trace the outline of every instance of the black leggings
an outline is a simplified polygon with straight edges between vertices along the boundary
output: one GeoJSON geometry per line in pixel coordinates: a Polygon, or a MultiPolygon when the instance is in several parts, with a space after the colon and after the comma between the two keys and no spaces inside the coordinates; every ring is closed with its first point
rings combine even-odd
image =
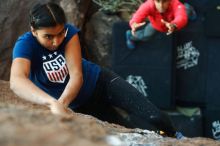
{"type": "Polygon", "coordinates": [[[92,115],[97,117],[102,120],[106,120],[112,122],[123,125],[129,128],[139,128],[157,131],[161,130],[165,132],[169,136],[174,136],[175,130],[169,118],[165,113],[161,111],[154,105],[144,96],[135,88],[115,73],[105,68],[102,68],[94,93],[90,101],[82,107],[75,110],[76,111],[92,115]]]}

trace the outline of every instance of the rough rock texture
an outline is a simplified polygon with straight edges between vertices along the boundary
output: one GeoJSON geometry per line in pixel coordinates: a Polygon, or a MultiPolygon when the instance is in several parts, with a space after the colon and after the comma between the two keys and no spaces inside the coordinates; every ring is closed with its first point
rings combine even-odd
{"type": "Polygon", "coordinates": [[[90,57],[91,60],[103,66],[110,67],[111,67],[111,62],[112,42],[112,27],[114,23],[122,20],[116,15],[107,15],[100,11],[93,15],[86,25],[85,38],[86,44],[88,48],[88,51],[91,56],[90,57]]]}
{"type": "Polygon", "coordinates": [[[91,0],[85,0],[87,1],[83,0],[59,0],[60,2],[61,7],[63,7],[65,11],[65,12],[68,22],[72,23],[77,27],[81,29],[83,27],[88,10],[88,9],[91,4],[91,0]]]}
{"type": "Polygon", "coordinates": [[[108,146],[162,146],[220,146],[220,142],[216,141],[206,138],[188,138],[180,140],[177,140],[173,138],[164,138],[156,134],[156,133],[145,130],[137,129],[127,129],[121,126],[101,121],[91,116],[78,113],[75,113],[69,117],[65,117],[55,116],[51,114],[49,110],[45,107],[33,104],[22,100],[13,94],[9,89],[9,83],[6,81],[0,81],[0,132],[1,130],[0,139],[0,145],[3,146],[63,146],[108,146]]]}

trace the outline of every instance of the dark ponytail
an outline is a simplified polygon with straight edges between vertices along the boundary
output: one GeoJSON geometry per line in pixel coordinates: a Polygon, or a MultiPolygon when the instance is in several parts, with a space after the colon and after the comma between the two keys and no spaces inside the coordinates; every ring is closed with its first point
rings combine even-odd
{"type": "Polygon", "coordinates": [[[39,29],[41,27],[52,27],[57,25],[58,24],[64,24],[66,23],[66,19],[64,11],[60,6],[54,3],[50,2],[49,3],[41,4],[40,3],[35,5],[30,11],[29,15],[30,19],[29,22],[31,26],[35,29],[39,29]]]}

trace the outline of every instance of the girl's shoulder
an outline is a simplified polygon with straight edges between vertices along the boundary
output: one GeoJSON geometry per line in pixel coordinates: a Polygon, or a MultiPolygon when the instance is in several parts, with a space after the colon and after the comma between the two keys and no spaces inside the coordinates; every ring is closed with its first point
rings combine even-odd
{"type": "Polygon", "coordinates": [[[65,28],[67,31],[67,35],[69,31],[70,34],[71,33],[75,34],[79,32],[80,30],[75,26],[69,23],[67,23],[66,25],[65,23],[65,28]],[[68,29],[69,30],[67,30],[67,29],[68,29]]]}
{"type": "Polygon", "coordinates": [[[65,41],[64,39],[64,43],[65,45],[68,41],[69,42],[70,39],[80,31],[78,28],[71,24],[67,23],[66,25],[65,23],[66,34],[65,41]]]}
{"type": "Polygon", "coordinates": [[[37,42],[35,38],[30,31],[28,32],[27,32],[18,37],[17,42],[16,40],[15,45],[18,44],[22,45],[25,46],[23,45],[30,46],[36,45],[37,42]]]}
{"type": "Polygon", "coordinates": [[[37,45],[37,43],[34,37],[31,32],[27,32],[25,33],[18,38],[14,46],[13,51],[13,59],[19,57],[30,59],[32,58],[33,51],[35,47],[33,47],[37,45]]]}
{"type": "Polygon", "coordinates": [[[33,41],[34,39],[34,38],[31,32],[27,32],[22,35],[20,36],[19,37],[17,41],[23,40],[24,41],[33,41]]]}

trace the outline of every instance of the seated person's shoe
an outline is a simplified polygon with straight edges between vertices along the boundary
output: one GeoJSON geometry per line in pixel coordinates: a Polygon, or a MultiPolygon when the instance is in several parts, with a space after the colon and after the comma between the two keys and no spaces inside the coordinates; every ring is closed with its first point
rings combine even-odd
{"type": "Polygon", "coordinates": [[[180,132],[175,132],[175,134],[170,134],[172,133],[168,134],[163,131],[156,131],[156,133],[164,137],[170,137],[175,138],[179,140],[182,139],[186,139],[185,135],[184,137],[183,134],[180,132]]]}
{"type": "Polygon", "coordinates": [[[126,33],[126,43],[127,47],[131,50],[135,48],[135,45],[133,40],[131,40],[132,35],[130,30],[127,30],[126,33]]]}
{"type": "Polygon", "coordinates": [[[179,139],[183,139],[187,137],[183,136],[184,135],[180,132],[176,132],[175,135],[176,138],[179,139]]]}
{"type": "Polygon", "coordinates": [[[197,15],[195,10],[194,9],[190,4],[186,3],[183,4],[185,5],[188,17],[189,20],[193,21],[197,19],[197,15]]]}

